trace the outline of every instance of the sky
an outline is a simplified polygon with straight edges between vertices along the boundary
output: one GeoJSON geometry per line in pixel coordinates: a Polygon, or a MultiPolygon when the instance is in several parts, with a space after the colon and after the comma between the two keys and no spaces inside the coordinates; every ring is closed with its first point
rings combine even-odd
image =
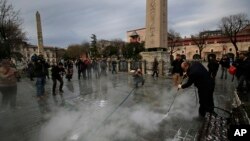
{"type": "MultiPolygon", "coordinates": [[[[79,44],[85,42],[89,42],[91,34],[95,34],[98,39],[107,39],[105,40],[120,39],[126,41],[126,31],[145,27],[146,15],[146,0],[8,0],[8,2],[12,4],[16,10],[20,10],[20,17],[22,20],[22,27],[28,38],[28,43],[36,45],[37,41],[35,15],[36,11],[39,11],[42,19],[43,39],[45,46],[49,46],[66,47],[71,44],[79,44]]],[[[222,17],[228,16],[234,14],[243,13],[248,14],[248,19],[250,16],[250,0],[168,0],[168,28],[180,33],[182,37],[192,35],[204,30],[213,30],[218,29],[218,26],[222,17]]]]}

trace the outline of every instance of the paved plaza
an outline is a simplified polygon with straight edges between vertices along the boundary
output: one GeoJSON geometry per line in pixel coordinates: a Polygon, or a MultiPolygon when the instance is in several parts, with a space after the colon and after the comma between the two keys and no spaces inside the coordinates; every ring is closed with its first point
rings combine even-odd
{"type": "MultiPolygon", "coordinates": [[[[177,88],[172,86],[172,80],[168,78],[163,78],[153,79],[150,75],[145,77],[146,80],[144,85],[134,89],[133,78],[131,74],[125,73],[111,74],[111,72],[106,76],[102,76],[98,79],[94,78],[87,80],[82,79],[78,81],[76,72],[74,75],[73,80],[69,82],[64,78],[63,97],[57,94],[57,99],[53,99],[52,94],[52,80],[47,80],[46,87],[46,92],[48,96],[46,103],[39,103],[35,96],[35,81],[31,81],[27,78],[23,78],[18,82],[17,107],[15,110],[1,110],[0,117],[0,139],[3,141],[69,141],[79,140],[90,141],[166,141],[178,138],[194,139],[201,125],[201,120],[197,119],[199,106],[195,87],[191,87],[186,89],[177,91],[177,88]],[[175,97],[175,100],[168,114],[167,113],[175,97]]],[[[228,110],[231,108],[231,101],[235,84],[231,82],[231,76],[226,80],[219,79],[220,73],[218,71],[214,95],[215,105],[228,110]]],[[[217,113],[226,116],[226,114],[216,110],[217,113]]]]}

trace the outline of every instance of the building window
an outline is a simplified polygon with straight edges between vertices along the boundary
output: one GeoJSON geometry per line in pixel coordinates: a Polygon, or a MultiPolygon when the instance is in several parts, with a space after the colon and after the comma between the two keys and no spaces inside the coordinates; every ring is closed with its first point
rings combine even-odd
{"type": "Polygon", "coordinates": [[[211,49],[212,54],[213,53],[213,49],[211,49]]]}
{"type": "Polygon", "coordinates": [[[196,50],[196,53],[198,53],[198,50],[196,50]]]}
{"type": "Polygon", "coordinates": [[[232,48],[230,48],[229,51],[232,52],[232,48]]]}
{"type": "Polygon", "coordinates": [[[182,51],[182,54],[184,54],[184,51],[182,51]]]}

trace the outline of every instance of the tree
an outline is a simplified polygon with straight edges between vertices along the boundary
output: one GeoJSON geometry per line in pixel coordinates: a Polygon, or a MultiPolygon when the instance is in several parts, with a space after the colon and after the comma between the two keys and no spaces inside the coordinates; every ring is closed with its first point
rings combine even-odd
{"type": "Polygon", "coordinates": [[[127,43],[123,49],[122,48],[123,55],[125,58],[130,59],[136,60],[141,59],[141,57],[139,53],[145,50],[144,44],[146,43],[142,42],[142,43],[137,42],[133,42],[131,43],[127,43]]]}
{"type": "Polygon", "coordinates": [[[231,15],[227,17],[223,17],[221,20],[221,24],[219,26],[223,33],[231,42],[234,46],[236,51],[237,58],[238,56],[237,35],[239,32],[249,24],[249,20],[247,19],[247,15],[242,13],[234,15],[231,15]]]}
{"type": "Polygon", "coordinates": [[[101,55],[98,53],[97,44],[97,38],[95,34],[92,34],[91,38],[91,40],[92,38],[90,51],[91,55],[90,53],[91,57],[98,57],[101,55]]]}
{"type": "Polygon", "coordinates": [[[203,50],[206,46],[206,41],[209,37],[209,33],[208,35],[207,31],[203,31],[203,32],[198,33],[200,34],[195,35],[191,35],[191,39],[194,44],[198,47],[199,51],[200,58],[201,60],[201,54],[203,50]]]}
{"type": "Polygon", "coordinates": [[[26,39],[25,34],[22,30],[21,25],[21,20],[19,17],[19,12],[14,10],[13,6],[12,5],[7,3],[7,0],[0,0],[0,59],[7,57],[11,57],[12,52],[13,54],[13,49],[19,47],[26,39]]]}
{"type": "Polygon", "coordinates": [[[179,49],[175,49],[176,46],[179,41],[181,40],[180,33],[173,31],[175,30],[170,29],[168,35],[168,44],[170,55],[170,62],[174,61],[173,60],[173,53],[177,51],[179,49]]]}
{"type": "Polygon", "coordinates": [[[89,44],[87,43],[83,43],[80,45],[81,44],[77,44],[69,45],[64,55],[65,58],[73,59],[77,59],[78,58],[84,53],[85,53],[87,54],[89,50],[89,44]]]}

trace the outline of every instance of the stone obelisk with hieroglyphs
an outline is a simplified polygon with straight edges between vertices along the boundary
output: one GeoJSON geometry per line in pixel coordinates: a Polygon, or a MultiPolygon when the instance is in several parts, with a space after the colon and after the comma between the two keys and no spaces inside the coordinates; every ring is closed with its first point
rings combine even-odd
{"type": "MultiPolygon", "coordinates": [[[[146,62],[152,63],[155,57],[156,58],[162,62],[166,62],[169,60],[169,56],[167,52],[166,53],[167,47],[167,0],[147,0],[146,3],[146,32],[145,47],[146,51],[141,53],[143,60],[148,61],[146,62]]],[[[160,74],[164,75],[165,74],[164,69],[162,64],[159,69],[160,74]]],[[[152,66],[147,66],[148,68],[146,69],[151,69],[152,66]]]]}
{"type": "Polygon", "coordinates": [[[43,40],[42,31],[41,18],[39,13],[37,10],[36,15],[37,32],[38,46],[38,53],[39,55],[42,54],[42,56],[44,51],[43,46],[43,40]]]}

